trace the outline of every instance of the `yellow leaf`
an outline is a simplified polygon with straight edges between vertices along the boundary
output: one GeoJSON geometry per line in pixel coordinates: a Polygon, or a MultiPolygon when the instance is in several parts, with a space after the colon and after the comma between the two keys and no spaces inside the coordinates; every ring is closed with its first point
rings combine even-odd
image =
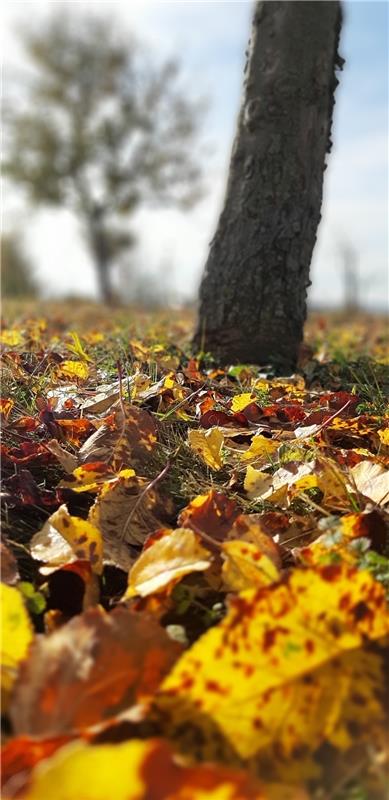
{"type": "Polygon", "coordinates": [[[219,470],[222,466],[222,458],[221,451],[224,439],[223,434],[218,427],[213,427],[206,431],[196,430],[189,431],[188,438],[190,445],[210,468],[214,470],[219,470]]]}
{"type": "Polygon", "coordinates": [[[272,476],[266,473],[256,469],[250,465],[248,465],[244,481],[244,487],[249,499],[255,499],[262,496],[271,490],[272,482],[272,476]]]}
{"type": "Polygon", "coordinates": [[[355,485],[359,492],[377,504],[383,505],[387,503],[389,499],[389,471],[377,463],[367,460],[365,460],[354,466],[351,470],[352,481],[351,486],[355,485]]]}
{"type": "Polygon", "coordinates": [[[6,703],[16,678],[19,663],[26,657],[29,646],[33,638],[33,632],[31,623],[20,592],[15,588],[1,583],[0,587],[1,607],[1,685],[2,699],[6,703]]]}
{"type": "Polygon", "coordinates": [[[318,475],[312,474],[301,478],[297,481],[291,486],[291,496],[294,496],[311,489],[319,487],[318,475]]]}
{"type": "Polygon", "coordinates": [[[241,411],[245,408],[251,403],[257,401],[257,395],[253,393],[248,392],[237,395],[232,399],[231,408],[233,412],[237,412],[241,411]]]}
{"type": "Polygon", "coordinates": [[[69,488],[73,491],[78,493],[87,492],[98,492],[104,487],[115,481],[120,477],[128,478],[135,476],[135,471],[131,469],[120,470],[118,474],[111,473],[105,462],[96,462],[80,466],[73,470],[71,477],[63,479],[59,485],[62,488],[69,488]]]}
{"type": "Polygon", "coordinates": [[[65,360],[57,367],[56,371],[58,376],[61,377],[77,379],[84,380],[88,377],[89,373],[89,369],[87,364],[81,361],[65,360]]]}
{"type": "Polygon", "coordinates": [[[326,682],[327,690],[317,678],[312,683],[303,679],[345,652],[360,648],[366,639],[379,639],[389,632],[389,618],[386,613],[384,588],[368,573],[342,564],[306,570],[296,569],[281,581],[258,590],[247,591],[232,599],[230,610],[222,622],[208,632],[182,656],[160,688],[158,706],[167,716],[169,731],[185,730],[185,725],[210,726],[205,733],[209,741],[218,729],[241,757],[248,758],[271,745],[278,746],[287,753],[302,745],[311,748],[308,723],[313,716],[317,742],[322,726],[334,726],[338,715],[332,707],[332,722],[327,717],[328,698],[334,693],[335,676],[339,671],[334,662],[331,681],[326,682]],[[297,702],[297,719],[293,712],[297,702]],[[319,707],[324,718],[317,715],[319,707]]]}
{"type": "MultiPolygon", "coordinates": [[[[52,756],[47,758],[34,769],[23,796],[25,800],[40,800],[52,798],[59,800],[136,800],[207,800],[267,800],[271,797],[260,786],[257,781],[246,773],[217,765],[186,765],[180,758],[176,758],[170,746],[163,739],[133,740],[117,744],[103,744],[91,746],[79,740],[63,747],[52,756]]],[[[292,796],[297,800],[303,800],[306,796],[298,792],[292,796]]]]}
{"type": "Polygon", "coordinates": [[[389,427],[385,427],[387,428],[377,430],[377,433],[379,437],[381,444],[389,448],[389,427]]]}
{"type": "Polygon", "coordinates": [[[100,531],[90,521],[70,515],[65,505],[61,505],[46,522],[41,531],[31,539],[31,551],[34,557],[40,560],[48,560],[50,565],[57,563],[58,566],[69,561],[67,548],[57,551],[60,544],[53,533],[52,529],[60,534],[70,547],[73,554],[76,559],[89,561],[92,569],[96,574],[101,574],[103,567],[103,543],[100,531]],[[50,553],[50,541],[57,548],[50,553]]]}
{"type": "Polygon", "coordinates": [[[24,337],[21,332],[17,330],[5,329],[0,334],[0,342],[3,344],[11,347],[21,345],[24,341],[24,337]]]}
{"type": "Polygon", "coordinates": [[[81,361],[89,362],[93,361],[84,350],[81,343],[80,339],[78,335],[74,330],[69,333],[73,340],[73,345],[68,345],[67,348],[69,350],[79,357],[81,361]]]}
{"type": "Polygon", "coordinates": [[[196,571],[203,571],[209,568],[211,561],[210,553],[198,541],[198,537],[191,529],[180,528],[165,535],[150,546],[142,553],[130,571],[128,588],[125,597],[131,597],[138,595],[144,597],[162,590],[175,583],[187,574],[196,571]]]}
{"type": "Polygon", "coordinates": [[[299,481],[312,473],[314,466],[313,462],[306,463],[300,463],[297,468],[289,469],[281,467],[272,475],[256,470],[250,465],[248,466],[244,483],[244,487],[250,499],[257,499],[268,500],[274,503],[280,504],[286,501],[288,489],[299,481]]]}
{"type": "Polygon", "coordinates": [[[258,433],[252,440],[249,448],[241,457],[243,461],[254,460],[265,458],[267,461],[271,460],[271,456],[277,451],[280,446],[280,442],[268,438],[258,433]]]}
{"type": "Polygon", "coordinates": [[[94,332],[92,331],[85,334],[84,333],[84,338],[87,343],[90,344],[96,344],[101,342],[104,341],[104,336],[103,334],[99,332],[94,332]]]}
{"type": "Polygon", "coordinates": [[[276,581],[280,578],[280,573],[273,561],[254,544],[247,541],[233,540],[222,544],[222,550],[225,556],[225,561],[223,565],[222,572],[223,578],[227,588],[235,592],[239,592],[247,589],[256,588],[267,585],[276,581]]]}

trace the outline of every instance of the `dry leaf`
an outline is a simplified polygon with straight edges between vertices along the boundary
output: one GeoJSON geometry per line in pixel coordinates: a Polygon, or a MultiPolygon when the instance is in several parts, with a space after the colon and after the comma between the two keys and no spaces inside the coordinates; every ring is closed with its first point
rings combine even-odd
{"type": "MultiPolygon", "coordinates": [[[[270,800],[270,795],[252,778],[243,772],[216,765],[186,765],[176,758],[167,742],[156,739],[145,741],[135,739],[129,742],[114,745],[108,744],[90,746],[80,741],[68,744],[56,753],[32,774],[31,781],[24,796],[25,800],[41,800],[57,796],[59,786],[61,790],[60,800],[86,800],[85,787],[88,787],[87,800],[176,800],[270,800]]],[[[295,800],[304,800],[303,796],[295,794],[295,800]]]]}
{"type": "Polygon", "coordinates": [[[352,478],[351,485],[352,490],[355,485],[359,492],[374,502],[380,505],[386,504],[389,500],[389,471],[379,464],[368,460],[364,460],[357,464],[350,470],[352,478]]]}
{"type": "Polygon", "coordinates": [[[15,733],[42,736],[62,735],[97,723],[151,696],[176,659],[181,649],[178,644],[171,641],[163,629],[150,617],[135,613],[124,607],[119,607],[109,614],[100,609],[91,609],[76,617],[48,637],[37,639],[31,649],[29,660],[25,661],[15,686],[10,712],[15,733]]]}
{"type": "MultiPolygon", "coordinates": [[[[295,570],[281,582],[256,590],[247,591],[232,599],[230,611],[222,622],[207,633],[182,657],[161,687],[158,705],[169,717],[169,731],[198,723],[199,728],[209,720],[214,733],[216,726],[242,758],[249,758],[262,749],[274,745],[289,753],[300,746],[310,746],[310,724],[315,692],[310,690],[310,677],[305,685],[304,678],[345,652],[359,648],[368,639],[379,639],[389,632],[389,620],[385,608],[385,593],[383,587],[374,581],[370,574],[344,565],[332,565],[312,570],[295,570]],[[303,685],[307,687],[300,700],[303,685]]],[[[314,716],[316,737],[324,723],[328,726],[327,710],[328,692],[324,692],[327,701],[319,705],[324,719],[314,716]]],[[[340,680],[342,673],[332,664],[331,680],[324,683],[333,694],[335,674],[340,680]]],[[[321,698],[322,681],[314,679],[313,687],[317,686],[321,698]]],[[[332,726],[335,721],[332,707],[332,726]]]]}
{"type": "Polygon", "coordinates": [[[57,459],[65,471],[70,474],[74,471],[77,466],[78,461],[76,457],[64,449],[55,438],[45,443],[47,448],[57,459]]]}
{"type": "Polygon", "coordinates": [[[86,520],[70,515],[65,505],[61,505],[59,509],[51,515],[42,528],[31,540],[31,553],[35,559],[47,561],[49,566],[60,566],[73,560],[85,560],[89,562],[93,571],[100,575],[103,568],[103,545],[101,533],[98,528],[86,520]],[[71,551],[62,545],[56,534],[57,532],[67,543],[71,551]]]}
{"type": "Polygon", "coordinates": [[[179,528],[164,535],[143,552],[130,571],[128,588],[125,597],[132,597],[138,595],[144,597],[167,588],[171,588],[184,576],[192,572],[207,570],[211,563],[209,551],[202,547],[195,533],[190,529],[179,528]]]}
{"type": "Polygon", "coordinates": [[[121,407],[114,411],[112,424],[103,424],[96,432],[92,434],[82,446],[79,452],[79,463],[84,464],[90,462],[103,461],[117,470],[127,467],[138,468],[148,461],[157,441],[157,428],[152,415],[148,412],[127,404],[124,407],[124,415],[121,407]]]}
{"type": "Polygon", "coordinates": [[[33,629],[20,592],[16,588],[0,583],[1,609],[1,690],[3,713],[5,713],[10,693],[16,679],[20,665],[27,655],[31,643],[33,639],[33,629]]]}
{"type": "Polygon", "coordinates": [[[89,369],[88,364],[82,361],[64,360],[56,369],[56,373],[58,377],[62,378],[69,378],[79,380],[86,380],[89,375],[89,369]]]}
{"type": "Polygon", "coordinates": [[[88,520],[102,532],[104,547],[104,558],[110,561],[125,571],[129,570],[138,554],[133,545],[143,545],[148,535],[154,531],[164,526],[167,517],[173,510],[171,500],[162,501],[155,488],[150,487],[150,482],[145,479],[134,476],[129,476],[125,470],[124,475],[120,475],[114,480],[105,484],[89,513],[88,520]]]}
{"type": "Polygon", "coordinates": [[[191,447],[210,468],[217,471],[222,467],[222,455],[221,453],[224,440],[223,432],[217,427],[213,427],[206,431],[196,430],[189,431],[188,436],[188,440],[191,447]]]}
{"type": "Polygon", "coordinates": [[[254,544],[250,542],[243,542],[239,540],[232,540],[222,544],[222,549],[225,559],[222,570],[223,579],[228,589],[235,592],[239,592],[247,589],[256,588],[267,585],[276,581],[280,578],[280,573],[273,561],[254,544]]]}

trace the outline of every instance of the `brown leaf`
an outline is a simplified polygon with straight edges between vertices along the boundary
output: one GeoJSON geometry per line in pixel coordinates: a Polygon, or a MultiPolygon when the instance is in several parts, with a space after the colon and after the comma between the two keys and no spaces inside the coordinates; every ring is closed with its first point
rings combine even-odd
{"type": "Polygon", "coordinates": [[[1,582],[10,585],[14,585],[20,579],[18,569],[16,558],[4,542],[0,542],[0,560],[1,578],[1,582]]]}
{"type": "Polygon", "coordinates": [[[81,464],[97,461],[103,461],[119,471],[122,467],[129,467],[138,468],[148,461],[157,440],[157,428],[151,413],[131,405],[126,405],[124,415],[121,408],[115,410],[113,417],[113,424],[105,423],[94,433],[88,438],[79,451],[79,460],[81,464]]]}
{"type": "Polygon", "coordinates": [[[23,663],[16,683],[10,712],[15,733],[51,736],[66,734],[101,721],[152,695],[182,650],[178,644],[170,640],[164,630],[150,617],[135,613],[124,607],[117,607],[110,615],[99,609],[91,609],[76,617],[49,637],[37,639],[31,649],[29,659],[23,663]]]}
{"type": "Polygon", "coordinates": [[[180,514],[178,520],[180,527],[186,527],[193,528],[195,531],[199,529],[217,540],[223,540],[230,529],[233,523],[239,514],[239,509],[235,502],[222,493],[212,490],[207,494],[198,496],[185,507],[180,514]]]}
{"type": "Polygon", "coordinates": [[[101,531],[103,538],[104,560],[109,560],[123,570],[128,571],[139,553],[131,549],[131,546],[143,544],[150,533],[162,527],[173,510],[173,505],[169,499],[162,500],[158,493],[146,479],[134,476],[119,475],[117,479],[106,484],[89,512],[89,521],[101,531]]]}

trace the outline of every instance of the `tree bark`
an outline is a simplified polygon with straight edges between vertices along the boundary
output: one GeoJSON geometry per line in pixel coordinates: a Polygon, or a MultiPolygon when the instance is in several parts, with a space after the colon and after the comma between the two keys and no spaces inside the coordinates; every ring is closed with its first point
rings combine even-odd
{"type": "Polygon", "coordinates": [[[325,157],[331,146],[330,136],[335,89],[338,82],[334,71],[344,63],[337,53],[341,24],[341,7],[338,1],[304,2],[297,1],[261,2],[256,4],[245,70],[243,97],[232,154],[224,206],[210,250],[200,290],[199,322],[193,343],[198,349],[211,352],[221,363],[236,362],[274,365],[279,371],[288,372],[295,368],[306,315],[306,291],[309,284],[309,269],[320,215],[325,157]]]}
{"type": "Polygon", "coordinates": [[[89,225],[90,233],[90,243],[94,258],[99,295],[101,301],[108,305],[113,304],[113,296],[110,277],[110,251],[108,242],[104,227],[104,211],[101,207],[96,205],[93,210],[89,225]]]}

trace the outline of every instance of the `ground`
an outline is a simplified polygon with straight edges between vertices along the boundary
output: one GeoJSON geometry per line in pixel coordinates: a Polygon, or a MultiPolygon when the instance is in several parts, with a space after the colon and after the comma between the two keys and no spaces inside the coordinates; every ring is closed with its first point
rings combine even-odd
{"type": "Polygon", "coordinates": [[[385,601],[389,590],[388,531],[385,510],[389,497],[388,370],[384,319],[365,314],[314,313],[308,321],[297,374],[276,378],[268,366],[236,365],[221,369],[208,353],[191,354],[190,339],[194,318],[192,311],[142,312],[71,301],[58,303],[5,302],[3,306],[2,358],[3,654],[4,797],[109,800],[144,798],[359,798],[383,798],[385,785],[384,642],[388,629],[385,601]]]}

